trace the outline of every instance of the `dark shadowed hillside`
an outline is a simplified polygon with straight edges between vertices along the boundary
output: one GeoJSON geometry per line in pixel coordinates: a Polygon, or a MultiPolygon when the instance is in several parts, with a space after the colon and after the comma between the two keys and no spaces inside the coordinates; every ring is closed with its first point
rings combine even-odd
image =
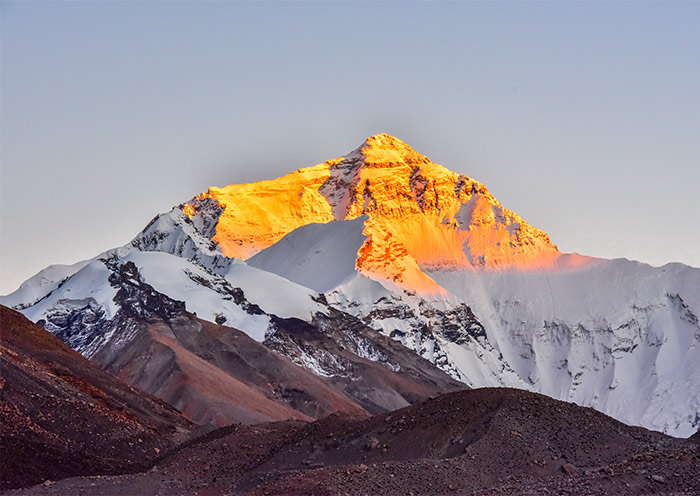
{"type": "Polygon", "coordinates": [[[160,455],[188,436],[193,425],[176,410],[160,400],[135,389],[91,363],[51,334],[28,321],[23,315],[0,306],[1,333],[0,338],[0,424],[2,428],[2,451],[0,477],[2,488],[19,487],[76,475],[113,474],[142,470],[150,465],[160,455]]]}
{"type": "Polygon", "coordinates": [[[446,394],[419,404],[366,419],[354,419],[336,414],[312,423],[288,421],[252,426],[234,425],[216,430],[175,450],[148,473],[117,478],[69,479],[50,486],[38,487],[33,494],[157,494],[349,495],[520,494],[697,494],[700,489],[700,453],[695,443],[623,424],[593,410],[519,390],[503,389],[483,389],[446,394]]]}

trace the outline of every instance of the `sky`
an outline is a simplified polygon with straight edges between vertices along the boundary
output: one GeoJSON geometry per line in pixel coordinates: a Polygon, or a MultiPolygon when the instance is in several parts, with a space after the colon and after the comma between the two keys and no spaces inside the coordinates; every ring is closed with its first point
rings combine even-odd
{"type": "Polygon", "coordinates": [[[6,294],[48,264],[78,262],[130,241],[154,216],[214,186],[268,179],[348,153],[370,135],[385,132],[398,137],[435,162],[483,182],[502,204],[547,233],[560,250],[608,258],[624,257],[658,265],[673,261],[700,266],[700,2],[351,2],[1,2],[0,9],[0,294],[6,294]]]}

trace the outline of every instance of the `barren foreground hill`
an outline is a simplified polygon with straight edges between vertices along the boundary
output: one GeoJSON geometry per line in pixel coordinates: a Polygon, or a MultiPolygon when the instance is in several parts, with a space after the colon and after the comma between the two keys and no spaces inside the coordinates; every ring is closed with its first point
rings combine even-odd
{"type": "Polygon", "coordinates": [[[76,478],[21,491],[16,494],[86,494],[95,495],[134,494],[250,494],[254,495],[475,494],[698,494],[700,490],[700,447],[692,440],[680,440],[641,428],[627,426],[598,412],[536,394],[510,389],[482,389],[451,393],[396,411],[364,419],[333,415],[312,423],[288,421],[251,426],[233,425],[212,432],[173,450],[148,473],[118,477],[76,478]]]}
{"type": "Polygon", "coordinates": [[[158,456],[190,436],[195,426],[168,404],[130,386],[97,366],[66,346],[61,340],[33,324],[18,312],[0,306],[1,333],[0,338],[0,418],[2,455],[0,459],[0,488],[4,489],[35,484],[45,480],[92,474],[117,474],[142,470],[152,465],[158,456]]]}

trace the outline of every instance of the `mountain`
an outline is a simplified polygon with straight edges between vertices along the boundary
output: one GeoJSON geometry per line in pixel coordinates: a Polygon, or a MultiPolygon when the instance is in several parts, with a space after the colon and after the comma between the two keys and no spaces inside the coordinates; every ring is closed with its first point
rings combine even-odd
{"type": "Polygon", "coordinates": [[[89,494],[93,495],[148,494],[351,495],[462,494],[501,495],[578,494],[617,495],[664,494],[697,494],[700,489],[700,461],[697,444],[689,440],[680,440],[641,428],[627,426],[595,411],[528,392],[503,388],[484,389],[450,393],[389,413],[363,419],[332,415],[312,423],[285,421],[252,426],[230,425],[177,447],[146,473],[96,479],[74,478],[31,489],[31,494],[89,494]]]}
{"type": "Polygon", "coordinates": [[[167,404],[130,386],[100,368],[69,348],[59,339],[35,325],[13,310],[0,306],[2,329],[0,336],[0,415],[2,455],[0,462],[0,488],[4,490],[72,476],[100,474],[118,474],[143,470],[153,464],[158,456],[193,434],[194,425],[167,404]]]}
{"type": "MultiPolygon", "coordinates": [[[[318,353],[300,353],[290,342],[280,345],[280,319],[298,319],[323,332],[325,317],[338,322],[350,318],[375,331],[362,340],[351,338],[353,355],[391,369],[390,362],[364,347],[389,337],[469,387],[504,386],[530,390],[595,408],[625,422],[687,438],[700,426],[700,269],[674,263],[658,268],[623,259],[607,260],[560,252],[547,235],[501,205],[481,183],[435,164],[403,142],[388,135],[376,135],[349,154],[269,181],[211,189],[157,217],[130,243],[73,266],[47,268],[0,301],[19,310],[91,358],[112,337],[102,331],[119,310],[108,266],[134,262],[144,282],[160,293],[182,303],[199,318],[239,329],[315,374],[341,377],[338,367],[319,367],[318,353]],[[240,288],[247,304],[236,302],[229,288],[240,288]],[[263,313],[248,311],[255,304],[263,313]]],[[[313,341],[324,350],[332,342],[313,341]]]]}

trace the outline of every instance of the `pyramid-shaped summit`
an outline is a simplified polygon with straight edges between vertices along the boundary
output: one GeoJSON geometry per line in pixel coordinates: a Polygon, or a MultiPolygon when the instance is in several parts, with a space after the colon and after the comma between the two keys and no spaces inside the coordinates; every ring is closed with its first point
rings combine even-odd
{"type": "Polygon", "coordinates": [[[404,156],[409,157],[414,155],[425,158],[413,149],[412,147],[396,137],[383,133],[371,136],[364,140],[362,144],[352,152],[358,152],[366,156],[374,152],[395,153],[400,156],[404,156]]]}
{"type": "Polygon", "coordinates": [[[395,137],[385,133],[381,133],[369,137],[363,141],[363,143],[356,150],[366,150],[375,149],[394,150],[404,152],[413,152],[414,150],[407,144],[401,140],[395,137]]]}
{"type": "Polygon", "coordinates": [[[351,166],[386,168],[406,166],[414,166],[430,162],[430,160],[415,150],[410,146],[401,140],[390,135],[382,133],[367,138],[360,146],[344,157],[346,159],[337,166],[343,169],[351,166]]]}
{"type": "Polygon", "coordinates": [[[361,230],[366,239],[358,251],[356,269],[370,277],[390,280],[407,289],[439,290],[424,270],[439,268],[496,268],[546,265],[559,255],[546,233],[531,226],[516,214],[502,207],[484,185],[464,175],[457,174],[431,161],[397,138],[386,134],[368,137],[358,148],[348,154],[311,167],[301,169],[276,179],[211,189],[182,206],[191,217],[196,217],[204,201],[215,200],[222,211],[212,238],[225,256],[247,259],[277,242],[286,235],[303,226],[355,219],[366,216],[361,230]]]}

